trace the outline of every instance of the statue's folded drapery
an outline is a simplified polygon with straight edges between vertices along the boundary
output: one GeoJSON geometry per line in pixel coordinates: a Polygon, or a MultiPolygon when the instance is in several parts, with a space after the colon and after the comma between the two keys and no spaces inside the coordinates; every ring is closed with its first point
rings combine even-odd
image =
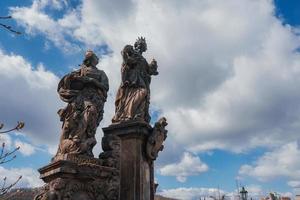
{"type": "MultiPolygon", "coordinates": [[[[108,85],[108,79],[105,73],[101,70],[97,69],[95,65],[83,64],[79,70],[70,73],[63,77],[58,85],[58,89],[57,90],[62,100],[69,104],[64,108],[59,110],[58,113],[63,124],[61,137],[57,155],[72,153],[80,154],[89,156],[93,156],[92,149],[96,143],[95,134],[98,126],[103,117],[103,108],[107,97],[108,85]]],[[[90,59],[97,59],[93,57],[94,53],[90,59]]]]}
{"type": "Polygon", "coordinates": [[[119,88],[116,96],[115,105],[116,109],[114,118],[112,119],[113,123],[117,123],[130,120],[136,120],[140,121],[149,122],[150,120],[149,110],[150,98],[150,89],[151,75],[157,75],[157,64],[154,59],[149,65],[146,60],[142,55],[143,52],[146,51],[146,44],[144,38],[139,38],[135,44],[135,47],[128,45],[125,46],[122,52],[123,62],[121,69],[122,82],[119,88]]]}

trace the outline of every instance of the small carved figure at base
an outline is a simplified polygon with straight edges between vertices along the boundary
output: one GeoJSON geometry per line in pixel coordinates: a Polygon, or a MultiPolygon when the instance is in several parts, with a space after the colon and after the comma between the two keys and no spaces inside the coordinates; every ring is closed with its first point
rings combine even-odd
{"type": "Polygon", "coordinates": [[[110,136],[104,136],[102,139],[102,146],[103,152],[99,155],[99,159],[102,161],[102,165],[104,166],[111,167],[118,169],[119,169],[120,165],[120,142],[121,142],[119,137],[112,135],[108,135],[110,136]]]}
{"type": "Polygon", "coordinates": [[[163,142],[166,140],[167,136],[167,131],[165,128],[168,124],[166,119],[165,117],[161,117],[155,124],[153,130],[147,141],[146,150],[147,155],[149,159],[154,160],[157,158],[159,151],[162,151],[164,147],[163,142]]]}

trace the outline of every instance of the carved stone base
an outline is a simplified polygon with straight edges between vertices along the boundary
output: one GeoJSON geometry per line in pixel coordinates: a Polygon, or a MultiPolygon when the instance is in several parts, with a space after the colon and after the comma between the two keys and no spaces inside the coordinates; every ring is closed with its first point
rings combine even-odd
{"type": "Polygon", "coordinates": [[[120,200],[153,200],[153,191],[152,187],[153,177],[153,168],[152,161],[149,160],[146,155],[146,146],[147,140],[152,131],[151,126],[145,123],[139,122],[129,122],[117,124],[113,124],[107,128],[103,128],[104,134],[104,138],[109,137],[118,137],[120,140],[120,200]]]}
{"type": "Polygon", "coordinates": [[[47,183],[40,194],[35,197],[35,200],[106,200],[119,200],[119,171],[114,168],[102,166],[102,160],[98,159],[75,155],[67,154],[59,158],[55,158],[52,163],[40,169],[39,170],[42,179],[47,183]]]}

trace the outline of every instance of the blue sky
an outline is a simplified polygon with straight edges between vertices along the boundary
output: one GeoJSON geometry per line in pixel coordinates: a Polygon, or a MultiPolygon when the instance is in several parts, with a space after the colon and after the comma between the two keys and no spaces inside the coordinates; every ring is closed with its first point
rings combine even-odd
{"type": "Polygon", "coordinates": [[[299,14],[300,5],[299,1],[293,0],[281,1],[283,0],[275,0],[276,9],[277,11],[277,15],[283,19],[283,22],[289,24],[293,26],[299,26],[300,22],[300,12],[299,14]]]}
{"type": "MultiPolygon", "coordinates": [[[[253,195],[265,195],[272,190],[292,196],[299,192],[300,166],[294,156],[300,155],[299,140],[299,125],[300,103],[299,89],[300,57],[298,50],[300,45],[300,2],[296,0],[263,0],[259,1],[245,0],[228,0],[227,4],[218,0],[187,1],[184,5],[178,1],[99,1],[87,0],[79,1],[35,0],[11,1],[0,1],[0,16],[13,15],[14,20],[4,21],[24,34],[16,36],[0,28],[0,85],[3,100],[0,104],[0,118],[9,128],[18,120],[25,120],[26,126],[22,135],[12,133],[8,139],[12,147],[21,141],[21,149],[16,160],[6,164],[0,169],[2,173],[21,172],[26,174],[19,187],[36,186],[40,184],[36,170],[49,162],[58,142],[60,123],[56,114],[57,109],[63,106],[56,93],[57,80],[81,64],[83,52],[87,49],[94,49],[101,58],[100,68],[105,70],[110,80],[110,88],[109,99],[105,108],[105,118],[100,126],[109,125],[113,110],[113,101],[119,82],[119,70],[121,61],[120,50],[125,44],[134,42],[136,37],[143,35],[147,37],[149,52],[144,56],[149,60],[154,56],[159,64],[160,75],[154,78],[152,84],[151,109],[154,119],[164,114],[169,120],[169,135],[164,150],[157,162],[156,178],[159,184],[159,192],[166,196],[176,196],[185,199],[194,199],[199,195],[208,195],[207,188],[219,188],[230,196],[235,190],[237,177],[241,185],[245,185],[253,195]],[[195,196],[184,196],[187,191],[195,196]],[[25,176],[36,176],[33,180],[25,176]]],[[[99,145],[94,152],[99,153],[99,145]]],[[[101,138],[101,129],[97,139],[101,138]]]]}

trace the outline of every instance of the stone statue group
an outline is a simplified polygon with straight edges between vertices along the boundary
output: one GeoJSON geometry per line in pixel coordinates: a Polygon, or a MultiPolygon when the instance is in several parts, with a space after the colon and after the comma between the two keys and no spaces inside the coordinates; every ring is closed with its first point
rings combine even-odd
{"type": "MultiPolygon", "coordinates": [[[[99,61],[99,59],[93,51],[87,51],[82,64],[79,70],[70,73],[63,77],[59,83],[57,90],[61,99],[65,102],[68,103],[66,107],[58,111],[60,119],[63,123],[61,137],[59,147],[56,156],[68,153],[85,155],[93,157],[92,149],[96,143],[95,136],[96,130],[100,122],[103,118],[103,110],[109,88],[108,78],[104,72],[96,67],[99,61]]],[[[132,45],[126,45],[121,53],[123,60],[121,68],[121,74],[122,80],[116,96],[115,105],[115,114],[112,120],[113,123],[120,123],[134,120],[149,123],[150,121],[149,109],[150,99],[150,89],[151,75],[158,75],[157,66],[157,62],[153,59],[149,64],[142,54],[147,50],[147,46],[145,38],[141,37],[132,45]]]]}
{"type": "Polygon", "coordinates": [[[158,75],[157,62],[153,59],[149,64],[142,55],[147,49],[145,38],[140,37],[133,45],[126,45],[121,52],[123,60],[121,68],[121,84],[117,92],[115,103],[115,114],[109,127],[103,129],[102,147],[103,151],[96,159],[93,154],[93,148],[97,143],[95,138],[96,130],[103,117],[105,104],[109,87],[108,78],[104,72],[96,67],[99,62],[97,55],[92,51],[87,51],[84,60],[79,69],[66,75],[60,80],[57,90],[62,101],[67,102],[66,106],[58,111],[62,126],[61,136],[57,152],[49,164],[39,169],[41,179],[46,183],[34,200],[154,200],[154,194],[157,186],[154,180],[154,161],[163,147],[163,143],[167,136],[167,123],[164,117],[158,120],[153,127],[149,124],[150,120],[149,110],[150,98],[150,84],[152,75],[158,75]]]}

